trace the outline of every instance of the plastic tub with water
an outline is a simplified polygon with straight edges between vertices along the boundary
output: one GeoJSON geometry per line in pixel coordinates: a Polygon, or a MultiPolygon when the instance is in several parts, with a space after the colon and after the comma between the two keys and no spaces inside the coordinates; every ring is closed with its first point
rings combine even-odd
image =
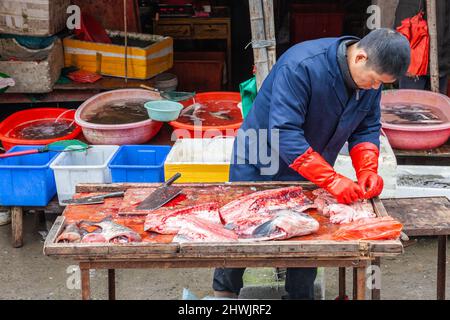
{"type": "Polygon", "coordinates": [[[450,98],[441,94],[422,90],[390,90],[383,92],[381,101],[383,114],[382,119],[382,123],[383,129],[388,137],[389,141],[393,148],[409,150],[424,150],[436,148],[444,144],[450,137],[450,98]],[[409,108],[409,116],[413,120],[409,125],[408,123],[402,124],[387,120],[386,116],[386,106],[392,106],[391,110],[402,104],[407,112],[409,108]],[[415,105],[428,109],[434,118],[415,123],[415,118],[420,119],[420,112],[416,112],[411,109],[415,105]]]}
{"type": "Polygon", "coordinates": [[[163,123],[149,118],[147,112],[143,106],[145,102],[162,99],[159,94],[147,90],[137,89],[120,89],[101,93],[85,101],[77,110],[75,117],[76,123],[82,128],[84,136],[91,144],[100,145],[118,145],[141,144],[146,143],[156,135],[161,128],[163,123]],[[111,121],[111,123],[98,123],[92,120],[92,116],[97,116],[98,119],[103,120],[107,117],[114,116],[113,112],[106,114],[99,114],[108,106],[109,108],[115,104],[138,102],[142,103],[142,107],[145,117],[133,120],[127,119],[131,122],[123,122],[111,121]]]}
{"type": "Polygon", "coordinates": [[[37,108],[17,112],[7,117],[4,121],[0,123],[0,139],[5,149],[8,150],[16,145],[46,145],[50,143],[62,140],[66,140],[75,139],[81,132],[81,128],[74,123],[75,110],[56,108],[37,108]],[[72,128],[72,130],[62,130],[60,135],[52,137],[52,133],[50,132],[47,137],[39,139],[28,139],[24,137],[16,137],[14,133],[19,129],[23,129],[27,130],[39,124],[42,125],[44,122],[55,123],[55,121],[64,121],[67,125],[67,129],[72,128]]]}

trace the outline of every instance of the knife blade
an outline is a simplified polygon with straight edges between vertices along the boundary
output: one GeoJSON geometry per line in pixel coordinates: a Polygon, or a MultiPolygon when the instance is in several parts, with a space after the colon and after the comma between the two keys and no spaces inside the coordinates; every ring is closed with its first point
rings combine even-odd
{"type": "Polygon", "coordinates": [[[94,196],[84,197],[85,198],[70,199],[62,200],[61,203],[68,205],[73,205],[94,204],[99,204],[104,203],[104,199],[107,198],[115,197],[119,197],[124,195],[124,194],[123,190],[119,192],[109,193],[107,194],[94,196]]]}
{"type": "Polygon", "coordinates": [[[154,191],[136,207],[139,210],[154,210],[159,208],[174,198],[181,193],[182,189],[178,187],[171,186],[174,181],[181,177],[181,173],[177,173],[154,191]]]}

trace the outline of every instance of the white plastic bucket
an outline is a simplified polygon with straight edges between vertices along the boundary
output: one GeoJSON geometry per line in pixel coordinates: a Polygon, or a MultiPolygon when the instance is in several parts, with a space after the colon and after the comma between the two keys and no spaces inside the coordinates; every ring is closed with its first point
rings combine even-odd
{"type": "Polygon", "coordinates": [[[4,207],[0,207],[0,226],[9,224],[10,222],[11,224],[11,214],[9,209],[4,207]]]}

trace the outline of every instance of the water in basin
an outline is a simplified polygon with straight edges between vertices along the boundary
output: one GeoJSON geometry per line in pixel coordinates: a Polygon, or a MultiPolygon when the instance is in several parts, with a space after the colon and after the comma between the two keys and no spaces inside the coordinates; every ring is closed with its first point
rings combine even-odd
{"type": "Polygon", "coordinates": [[[62,120],[55,121],[54,119],[41,119],[23,123],[13,129],[7,133],[7,137],[15,139],[30,140],[43,140],[57,138],[65,136],[71,133],[75,128],[75,127],[72,121],[62,120]]]}
{"type": "Polygon", "coordinates": [[[411,104],[394,103],[388,104],[387,103],[382,105],[382,120],[386,123],[400,125],[437,125],[445,123],[449,121],[443,112],[439,109],[435,107],[417,103],[411,104]]]}
{"type": "Polygon", "coordinates": [[[126,124],[144,121],[149,119],[148,113],[144,106],[148,99],[136,99],[132,100],[118,100],[94,107],[90,108],[82,115],[82,119],[90,123],[99,124],[126,124]]]}
{"type": "Polygon", "coordinates": [[[242,115],[235,101],[210,101],[199,103],[195,103],[187,107],[181,112],[180,116],[177,120],[177,122],[193,125],[199,122],[204,126],[221,126],[228,125],[242,121],[242,115]]]}

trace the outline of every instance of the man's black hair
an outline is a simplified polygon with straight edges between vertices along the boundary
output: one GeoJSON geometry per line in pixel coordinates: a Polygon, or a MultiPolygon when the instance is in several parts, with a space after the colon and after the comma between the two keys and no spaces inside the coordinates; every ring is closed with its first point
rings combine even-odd
{"type": "Polygon", "coordinates": [[[370,67],[380,74],[387,74],[396,78],[396,79],[406,74],[410,64],[411,54],[410,45],[408,39],[401,34],[393,30],[385,28],[380,28],[371,32],[358,42],[358,48],[365,50],[368,56],[367,66],[370,67]]]}

